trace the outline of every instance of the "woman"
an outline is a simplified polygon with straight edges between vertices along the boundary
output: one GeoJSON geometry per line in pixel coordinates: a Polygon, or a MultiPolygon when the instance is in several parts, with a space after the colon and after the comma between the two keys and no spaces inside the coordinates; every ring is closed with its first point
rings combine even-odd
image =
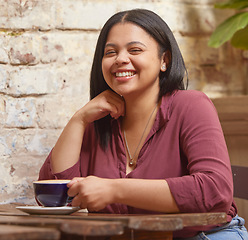
{"type": "Polygon", "coordinates": [[[165,22],[153,12],[147,10],[137,9],[117,13],[108,20],[101,31],[97,44],[91,74],[91,100],[83,107],[76,112],[68,123],[40,171],[40,179],[62,178],[73,179],[68,185],[69,189],[68,194],[73,197],[72,205],[87,209],[91,212],[126,213],[145,213],[208,212],[225,211],[228,215],[228,219],[231,223],[222,230],[209,227],[202,229],[186,229],[176,232],[174,238],[185,238],[202,239],[203,231],[213,230],[218,232],[205,239],[220,239],[220,233],[227,239],[242,239],[239,235],[242,231],[244,225],[238,226],[232,223],[244,220],[236,217],[237,211],[232,196],[233,192],[232,177],[228,153],[223,135],[216,111],[210,100],[201,92],[186,90],[183,82],[186,71],[180,51],[172,33],[165,22]]]}

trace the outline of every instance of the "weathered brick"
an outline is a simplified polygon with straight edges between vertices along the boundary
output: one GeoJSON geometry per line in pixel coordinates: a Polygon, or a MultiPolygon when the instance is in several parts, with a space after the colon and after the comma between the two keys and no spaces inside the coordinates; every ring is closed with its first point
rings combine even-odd
{"type": "Polygon", "coordinates": [[[222,10],[218,9],[214,9],[213,6],[203,5],[191,5],[185,4],[182,8],[182,4],[175,3],[170,5],[164,4],[164,6],[154,10],[166,21],[171,29],[175,32],[179,32],[183,35],[190,35],[199,36],[199,34],[206,34],[210,35],[219,23],[221,22],[229,16],[235,12],[231,10],[227,10],[224,15],[222,10]],[[163,10],[166,8],[166,11],[163,10]]]}
{"type": "Polygon", "coordinates": [[[13,69],[10,73],[10,77],[8,93],[12,95],[18,96],[27,95],[40,95],[44,94],[55,93],[57,90],[57,84],[55,81],[53,70],[53,67],[44,65],[46,66],[36,67],[17,67],[13,69]]]}
{"type": "Polygon", "coordinates": [[[21,1],[17,0],[6,0],[0,5],[3,7],[3,11],[1,8],[0,21],[0,28],[17,29],[36,29],[47,30],[53,28],[54,24],[55,15],[55,1],[43,0],[44,1],[34,0],[25,0],[21,1]],[[4,12],[8,14],[3,14],[4,12]]]}
{"type": "Polygon", "coordinates": [[[64,98],[58,97],[60,98],[55,98],[45,99],[47,100],[40,99],[37,103],[37,112],[39,119],[39,120],[38,124],[41,129],[46,128],[59,129],[64,128],[67,123],[74,113],[80,108],[87,103],[86,102],[85,100],[84,102],[82,97],[64,98]]]}
{"type": "MultiPolygon", "coordinates": [[[[1,95],[0,96],[0,129],[2,129],[5,123],[6,113],[6,109],[5,111],[6,104],[5,97],[1,95]]],[[[0,131],[0,136],[2,136],[1,133],[0,131]]]]}
{"type": "Polygon", "coordinates": [[[5,157],[12,156],[10,157],[19,156],[43,156],[43,161],[50,151],[52,147],[56,142],[62,130],[60,129],[50,129],[52,128],[44,129],[22,129],[18,131],[14,129],[8,128],[2,128],[0,131],[0,158],[5,157]]]}
{"type": "MultiPolygon", "coordinates": [[[[8,52],[10,59],[10,63],[14,65],[35,65],[39,63],[50,63],[55,62],[59,63],[78,62],[86,62],[86,61],[90,64],[94,51],[96,41],[99,33],[97,32],[90,32],[90,33],[79,31],[68,32],[60,31],[54,31],[45,33],[41,33],[36,31],[32,31],[11,36],[8,41],[9,43],[7,49],[4,51],[8,52]]],[[[8,60],[7,58],[5,62],[8,60]]],[[[1,54],[0,59],[1,61],[1,54]]]]}
{"type": "Polygon", "coordinates": [[[20,128],[24,128],[35,127],[36,125],[36,113],[35,102],[33,98],[16,98],[18,99],[12,98],[8,98],[6,102],[6,120],[5,127],[9,127],[16,128],[16,127],[20,128]]]}
{"type": "Polygon", "coordinates": [[[108,18],[114,14],[116,10],[116,7],[113,1],[90,1],[74,0],[73,2],[70,0],[66,0],[62,1],[58,0],[56,2],[56,28],[65,29],[100,29],[108,18]]]}
{"type": "MultiPolygon", "coordinates": [[[[29,155],[38,156],[47,156],[51,150],[52,146],[56,143],[57,139],[58,138],[61,131],[61,129],[51,130],[53,129],[42,129],[40,130],[38,129],[34,131],[30,129],[23,134],[22,133],[23,140],[22,144],[19,144],[19,154],[21,154],[21,149],[24,144],[24,147],[26,151],[29,155]]],[[[44,158],[42,162],[45,160],[44,158]]]]}
{"type": "Polygon", "coordinates": [[[1,182],[0,195],[1,196],[0,201],[2,203],[17,202],[29,204],[35,204],[32,182],[38,178],[38,171],[41,165],[40,163],[43,161],[43,157],[33,156],[15,156],[11,158],[4,158],[0,170],[1,177],[0,184],[1,182]]]}
{"type": "Polygon", "coordinates": [[[8,15],[8,2],[5,0],[3,1],[1,1],[0,4],[0,10],[1,8],[0,15],[0,27],[3,22],[2,18],[7,17],[8,15]]]}
{"type": "Polygon", "coordinates": [[[17,35],[13,35],[9,40],[9,46],[8,44],[9,50],[8,48],[10,59],[10,63],[14,65],[34,65],[38,63],[39,61],[39,44],[40,46],[38,34],[22,33],[18,33],[17,35]]]}
{"type": "Polygon", "coordinates": [[[243,70],[243,66],[242,65],[236,66],[235,71],[230,67],[228,67],[224,64],[219,64],[215,66],[203,66],[202,69],[202,81],[206,83],[205,86],[202,91],[209,92],[209,96],[213,97],[211,96],[221,93],[222,96],[225,96],[227,94],[232,95],[236,95],[241,92],[244,88],[245,81],[244,83],[243,79],[247,76],[243,70]],[[211,88],[207,88],[206,86],[211,86],[211,88]],[[232,80],[235,79],[235,81],[232,80]]]}
{"type": "Polygon", "coordinates": [[[95,45],[98,36],[98,32],[89,32],[89,33],[81,31],[66,32],[62,31],[56,31],[52,32],[45,33],[40,36],[41,45],[40,46],[40,59],[42,63],[48,63],[55,62],[60,63],[81,62],[85,63],[90,64],[94,53],[95,45]]]}
{"type": "Polygon", "coordinates": [[[0,49],[0,63],[8,63],[8,59],[9,61],[8,55],[5,49],[1,48],[0,49]]]}
{"type": "MultiPolygon", "coordinates": [[[[18,141],[21,145],[23,143],[23,139],[19,132],[15,131],[14,129],[6,128],[2,128],[0,131],[0,141],[1,149],[0,154],[1,158],[4,157],[11,156],[15,155],[16,151],[16,146],[18,141]]],[[[23,150],[22,152],[24,153],[23,150]]]]}
{"type": "Polygon", "coordinates": [[[182,37],[181,35],[177,34],[176,33],[176,38],[180,49],[184,58],[185,62],[188,63],[200,65],[205,64],[216,64],[220,59],[219,53],[220,55],[220,49],[217,49],[211,48],[207,46],[208,38],[206,37],[197,37],[199,38],[193,37],[182,37]]]}
{"type": "Polygon", "coordinates": [[[174,2],[182,4],[198,5],[208,5],[212,4],[211,5],[215,4],[219,2],[223,2],[223,0],[200,0],[202,1],[196,0],[174,0],[174,2]]]}
{"type": "Polygon", "coordinates": [[[5,64],[9,63],[8,48],[8,40],[9,36],[7,35],[6,31],[2,30],[2,32],[0,29],[0,64],[5,64]]]}
{"type": "Polygon", "coordinates": [[[8,67],[5,65],[1,65],[0,63],[0,92],[6,92],[6,86],[8,82],[9,78],[9,76],[8,67]]]}
{"type": "Polygon", "coordinates": [[[243,50],[242,56],[246,59],[248,59],[248,50],[244,51],[243,50]]]}
{"type": "Polygon", "coordinates": [[[224,64],[215,64],[211,65],[204,65],[200,66],[194,65],[190,66],[190,65],[187,66],[189,75],[189,85],[190,89],[194,89],[202,91],[206,93],[210,98],[221,97],[226,96],[227,92],[231,95],[236,95],[243,91],[244,87],[245,72],[243,71],[242,66],[237,66],[236,71],[234,71],[230,66],[229,68],[224,64]],[[235,82],[231,79],[236,79],[235,82]]]}
{"type": "Polygon", "coordinates": [[[6,141],[6,136],[2,135],[0,137],[0,156],[7,156],[11,154],[11,149],[9,149],[9,148],[6,141]]]}
{"type": "MultiPolygon", "coordinates": [[[[5,113],[5,101],[4,97],[1,96],[0,99],[0,112],[1,114],[5,113]]],[[[2,123],[2,122],[1,121],[1,123],[2,123]]]]}
{"type": "Polygon", "coordinates": [[[88,100],[89,92],[89,84],[90,72],[89,63],[85,62],[80,63],[82,64],[78,63],[76,64],[72,63],[62,66],[61,67],[56,69],[56,74],[55,78],[57,83],[58,89],[58,93],[64,97],[64,98],[68,97],[69,98],[79,97],[85,99],[85,95],[86,96],[88,100]]]}

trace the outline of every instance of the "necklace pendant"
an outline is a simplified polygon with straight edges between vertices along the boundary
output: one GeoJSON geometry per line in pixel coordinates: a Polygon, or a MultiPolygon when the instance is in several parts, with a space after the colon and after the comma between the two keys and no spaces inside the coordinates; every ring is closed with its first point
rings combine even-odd
{"type": "Polygon", "coordinates": [[[134,166],[134,162],[133,159],[130,159],[129,164],[130,167],[134,166]]]}

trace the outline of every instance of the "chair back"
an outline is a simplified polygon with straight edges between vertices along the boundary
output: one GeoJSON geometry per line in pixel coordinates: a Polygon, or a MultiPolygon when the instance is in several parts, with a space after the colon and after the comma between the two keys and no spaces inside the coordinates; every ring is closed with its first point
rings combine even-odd
{"type": "Polygon", "coordinates": [[[248,200],[248,167],[232,165],[232,169],[234,185],[234,197],[248,200]]]}

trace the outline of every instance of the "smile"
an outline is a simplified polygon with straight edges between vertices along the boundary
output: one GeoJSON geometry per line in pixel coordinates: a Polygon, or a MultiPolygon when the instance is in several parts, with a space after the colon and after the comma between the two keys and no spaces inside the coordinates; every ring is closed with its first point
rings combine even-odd
{"type": "Polygon", "coordinates": [[[134,75],[135,73],[131,71],[126,71],[128,72],[116,72],[115,75],[117,77],[130,77],[134,75]]]}

